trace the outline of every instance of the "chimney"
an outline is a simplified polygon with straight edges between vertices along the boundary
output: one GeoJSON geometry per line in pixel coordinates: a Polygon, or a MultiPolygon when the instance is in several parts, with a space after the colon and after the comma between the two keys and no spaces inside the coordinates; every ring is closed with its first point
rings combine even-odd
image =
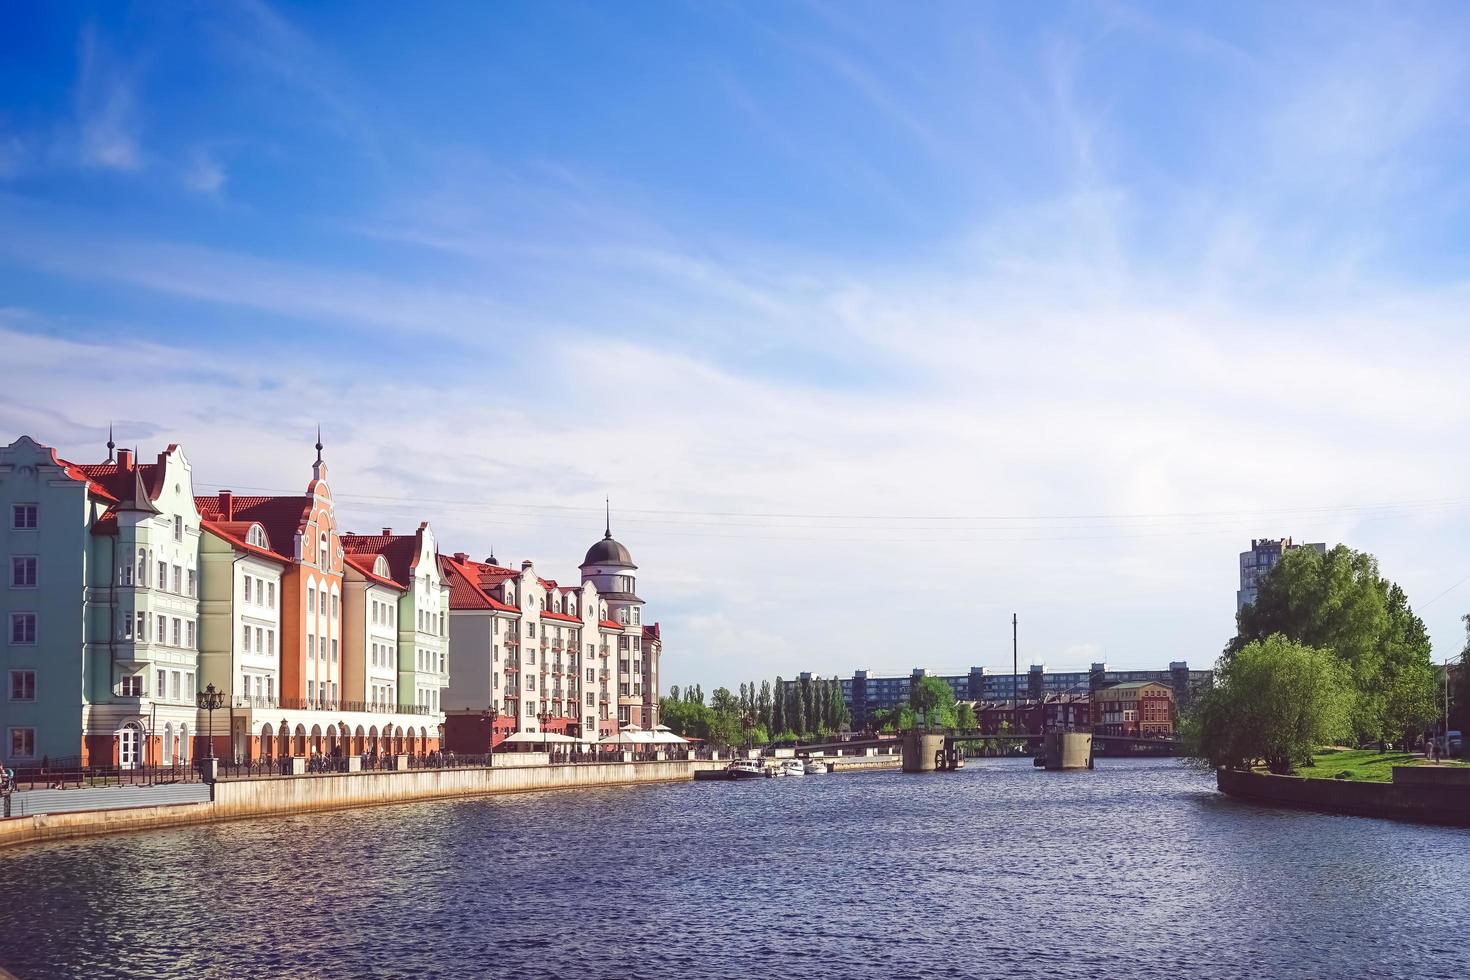
{"type": "Polygon", "coordinates": [[[457,552],[453,554],[454,561],[455,560],[462,563],[468,561],[468,554],[464,552],[457,552]]]}
{"type": "Polygon", "coordinates": [[[119,469],[123,471],[129,471],[133,470],[134,458],[133,450],[127,449],[119,449],[117,453],[117,460],[119,469]]]}
{"type": "Polygon", "coordinates": [[[530,570],[533,566],[533,562],[530,560],[525,560],[520,564],[523,572],[530,570]]]}
{"type": "Polygon", "coordinates": [[[391,527],[384,527],[380,530],[383,536],[391,536],[393,532],[391,527]]]}
{"type": "Polygon", "coordinates": [[[221,490],[218,495],[219,507],[222,521],[234,521],[233,508],[233,492],[230,490],[221,490]]]}

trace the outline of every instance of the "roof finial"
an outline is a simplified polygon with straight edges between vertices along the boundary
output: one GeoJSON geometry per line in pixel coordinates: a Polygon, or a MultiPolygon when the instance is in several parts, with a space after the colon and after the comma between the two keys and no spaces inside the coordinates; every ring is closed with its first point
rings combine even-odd
{"type": "Polygon", "coordinates": [[[610,529],[610,498],[605,497],[606,515],[605,539],[610,540],[612,537],[610,529]]]}
{"type": "Polygon", "coordinates": [[[113,423],[109,421],[109,435],[107,444],[108,454],[108,463],[114,462],[115,456],[115,445],[113,431],[113,423]]]}
{"type": "Polygon", "coordinates": [[[492,566],[498,566],[498,562],[494,553],[493,544],[491,545],[489,557],[485,563],[492,566]]]}
{"type": "Polygon", "coordinates": [[[317,454],[316,462],[320,464],[323,460],[322,457],[323,447],[320,424],[317,425],[317,437],[315,447],[317,454]]]}

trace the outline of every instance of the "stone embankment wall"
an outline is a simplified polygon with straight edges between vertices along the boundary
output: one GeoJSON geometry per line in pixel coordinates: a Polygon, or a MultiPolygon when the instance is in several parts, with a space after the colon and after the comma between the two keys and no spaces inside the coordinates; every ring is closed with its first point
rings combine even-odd
{"type": "Polygon", "coordinates": [[[1470,768],[1395,767],[1392,783],[1283,776],[1257,771],[1217,770],[1217,787],[1228,795],[1257,802],[1343,814],[1386,818],[1470,827],[1470,768]]]}
{"type": "Polygon", "coordinates": [[[563,765],[525,765],[517,763],[486,769],[415,770],[350,774],[323,774],[216,782],[213,802],[45,814],[0,820],[0,847],[62,838],[282,814],[427,800],[549,790],[688,781],[696,770],[725,767],[725,762],[679,761],[563,765]]]}

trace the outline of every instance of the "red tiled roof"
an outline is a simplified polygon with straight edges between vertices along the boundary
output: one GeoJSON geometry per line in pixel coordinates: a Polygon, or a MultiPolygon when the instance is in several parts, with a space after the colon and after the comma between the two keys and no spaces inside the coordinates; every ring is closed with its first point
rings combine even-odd
{"type": "Polygon", "coordinates": [[[418,533],[409,535],[380,534],[376,535],[340,534],[340,540],[346,554],[381,555],[388,561],[391,576],[401,588],[407,589],[411,586],[420,551],[419,537],[425,525],[421,525],[418,533]]]}
{"type": "Polygon", "coordinates": [[[558,612],[543,610],[540,614],[541,618],[580,624],[581,620],[574,616],[558,612]]]}
{"type": "Polygon", "coordinates": [[[660,623],[655,623],[643,626],[643,636],[647,639],[661,641],[660,628],[660,623]]]}
{"type": "Polygon", "coordinates": [[[120,499],[108,488],[86,472],[86,468],[73,463],[58,456],[53,447],[41,446],[49,452],[53,462],[60,468],[67,477],[77,482],[83,483],[89,491],[114,504],[120,499]]]}
{"type": "MultiPolygon", "coordinates": [[[[273,551],[279,556],[295,561],[295,536],[304,525],[315,500],[309,496],[237,496],[232,497],[233,520],[259,523],[265,529],[273,551]]],[[[195,496],[195,503],[203,520],[219,523],[226,519],[218,496],[195,496]]]]}
{"type": "Polygon", "coordinates": [[[115,500],[131,495],[134,479],[134,470],[141,472],[150,501],[160,497],[165,469],[159,463],[137,464],[130,468],[123,468],[117,461],[97,464],[68,464],[102,488],[115,500]]]}
{"type": "Polygon", "coordinates": [[[450,609],[486,609],[519,614],[518,609],[501,601],[490,594],[489,590],[497,583],[508,577],[509,570],[468,560],[461,560],[440,554],[439,559],[440,569],[450,587],[450,609]]]}
{"type": "Polygon", "coordinates": [[[363,554],[347,553],[344,558],[345,562],[373,582],[388,586],[398,591],[406,591],[407,587],[390,578],[378,575],[374,570],[377,556],[372,554],[363,554]]]}
{"type": "Polygon", "coordinates": [[[600,620],[599,626],[604,629],[623,631],[623,627],[619,624],[610,620],[600,620]]]}
{"type": "Polygon", "coordinates": [[[109,536],[117,533],[118,526],[116,514],[109,510],[92,525],[91,534],[102,536],[109,536]]]}
{"type": "Polygon", "coordinates": [[[222,523],[208,520],[201,520],[201,530],[210,533],[232,545],[236,549],[254,555],[267,558],[283,564],[290,564],[290,560],[273,551],[248,543],[242,531],[247,529],[255,522],[245,521],[226,522],[222,523]]]}

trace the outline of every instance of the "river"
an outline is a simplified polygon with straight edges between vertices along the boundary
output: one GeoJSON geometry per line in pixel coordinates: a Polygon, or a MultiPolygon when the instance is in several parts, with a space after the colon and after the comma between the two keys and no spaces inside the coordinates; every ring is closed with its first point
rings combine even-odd
{"type": "Polygon", "coordinates": [[[1214,791],[1212,777],[1172,760],[1101,761],[1093,772],[1045,773],[1023,760],[983,760],[957,773],[916,776],[894,772],[546,793],[355,810],[85,839],[0,853],[0,962],[23,980],[37,978],[470,977],[833,977],[1206,978],[1444,977],[1470,974],[1463,890],[1470,879],[1470,831],[1281,810],[1235,802],[1214,791]]]}

